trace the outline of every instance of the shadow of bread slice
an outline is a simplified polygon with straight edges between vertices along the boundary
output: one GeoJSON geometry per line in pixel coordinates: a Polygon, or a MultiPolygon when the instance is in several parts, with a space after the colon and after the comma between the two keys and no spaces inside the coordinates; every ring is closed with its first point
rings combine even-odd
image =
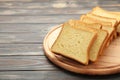
{"type": "Polygon", "coordinates": [[[118,33],[120,33],[120,19],[120,15],[119,14],[115,14],[103,9],[99,7],[97,7],[93,8],[93,9],[90,13],[100,16],[111,18],[113,18],[117,20],[118,22],[118,24],[117,25],[119,25],[119,26],[117,26],[117,30],[118,33]]]}
{"type": "Polygon", "coordinates": [[[93,31],[92,29],[92,31],[88,29],[87,30],[83,29],[80,29],[73,27],[70,25],[66,23],[62,25],[64,26],[63,27],[59,35],[56,40],[52,46],[51,51],[64,56],[75,60],[83,64],[87,65],[88,63],[88,58],[89,50],[97,36],[96,33],[96,31],[93,31]]]}
{"type": "Polygon", "coordinates": [[[108,37],[108,32],[104,30],[101,30],[99,26],[99,30],[98,28],[97,30],[98,26],[96,29],[95,27],[93,28],[92,26],[80,21],[81,20],[73,20],[71,21],[75,23],[75,27],[80,28],[81,29],[82,27],[82,29],[86,28],[84,29],[88,28],[95,29],[93,30],[97,31],[97,37],[90,49],[89,57],[90,61],[95,62],[98,58],[99,54],[101,54],[103,50],[104,45],[105,46],[107,35],[108,37]],[[87,26],[86,27],[86,25],[87,25],[87,26]]]}
{"type": "Polygon", "coordinates": [[[88,17],[84,15],[82,15],[80,19],[82,21],[88,23],[98,23],[102,25],[102,29],[107,31],[109,35],[108,36],[106,40],[107,40],[107,44],[106,42],[107,46],[106,44],[107,47],[110,43],[111,39],[113,39],[113,33],[116,33],[114,32],[115,30],[112,26],[111,28],[111,23],[102,21],[98,21],[92,18],[88,17]],[[109,26],[109,27],[108,28],[108,26],[109,26]],[[105,28],[104,29],[104,27],[105,27],[105,28]]]}

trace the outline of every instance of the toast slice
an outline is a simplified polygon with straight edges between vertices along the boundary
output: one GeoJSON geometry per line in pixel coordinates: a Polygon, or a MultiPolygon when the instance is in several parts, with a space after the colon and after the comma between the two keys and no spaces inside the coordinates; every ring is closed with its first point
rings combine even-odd
{"type": "Polygon", "coordinates": [[[106,30],[108,32],[108,36],[106,46],[104,47],[108,47],[113,40],[114,36],[113,37],[114,32],[114,28],[113,28],[109,25],[103,25],[102,28],[102,30],[106,30]]]}
{"type": "Polygon", "coordinates": [[[117,38],[117,25],[118,23],[116,19],[109,18],[103,17],[96,15],[92,14],[88,13],[90,14],[86,14],[86,16],[94,19],[95,20],[106,22],[109,22],[113,25],[111,27],[115,28],[114,38],[117,38]]]}
{"type": "Polygon", "coordinates": [[[102,25],[110,25],[112,28],[112,23],[111,22],[107,22],[103,21],[93,18],[89,17],[85,15],[83,15],[80,17],[80,21],[82,21],[88,23],[98,23],[102,25]]]}
{"type": "Polygon", "coordinates": [[[84,15],[82,16],[81,16],[80,20],[87,23],[97,23],[102,24],[102,29],[108,31],[108,35],[109,34],[106,40],[107,40],[107,41],[106,45],[107,43],[106,47],[109,46],[109,45],[111,41],[112,38],[113,40],[113,33],[115,33],[115,30],[112,26],[111,28],[111,23],[107,22],[99,21],[95,22],[97,21],[92,18],[88,17],[84,15]]]}
{"type": "Polygon", "coordinates": [[[88,56],[90,48],[92,45],[97,36],[96,33],[96,31],[92,31],[88,29],[87,30],[75,28],[70,25],[66,23],[63,25],[63,27],[58,37],[52,46],[51,51],[64,56],[75,60],[83,64],[87,65],[88,63],[88,56]]]}
{"type": "Polygon", "coordinates": [[[111,22],[113,27],[117,28],[116,27],[117,23],[118,23],[116,19],[112,18],[102,17],[104,16],[100,16],[93,14],[89,13],[85,15],[91,18],[92,18],[106,22],[111,22]]]}
{"type": "MultiPolygon", "coordinates": [[[[119,14],[115,14],[105,10],[99,7],[97,7],[93,8],[93,9],[90,13],[100,16],[111,18],[113,18],[117,20],[118,22],[118,24],[117,25],[120,25],[120,15],[119,14]]],[[[117,32],[120,33],[119,29],[120,31],[120,27],[118,26],[117,27],[117,32]]]]}
{"type": "Polygon", "coordinates": [[[90,55],[90,61],[95,62],[98,58],[99,55],[101,55],[104,49],[104,47],[106,44],[107,40],[106,39],[108,35],[108,32],[104,30],[97,30],[97,38],[94,43],[92,47],[91,46],[90,55]]]}
{"type": "Polygon", "coordinates": [[[79,20],[72,20],[72,19],[68,21],[68,25],[69,24],[73,26],[77,25],[75,26],[80,25],[83,27],[86,27],[98,29],[102,29],[102,25],[101,25],[97,23],[89,23],[83,22],[79,20]]]}
{"type": "Polygon", "coordinates": [[[78,20],[71,20],[72,23],[74,23],[74,26],[81,29],[82,28],[83,29],[90,28],[95,30],[96,32],[97,30],[97,37],[93,44],[93,46],[91,46],[90,53],[89,52],[89,57],[90,61],[95,62],[98,58],[98,56],[102,53],[103,49],[104,45],[105,46],[107,35],[108,37],[108,32],[104,30],[99,29],[101,28],[100,25],[98,29],[98,27],[94,27],[93,29],[92,24],[90,25],[87,24],[78,20]],[[87,26],[86,27],[86,25],[87,25],[87,26]]]}
{"type": "Polygon", "coordinates": [[[101,16],[110,18],[114,18],[115,19],[119,22],[120,21],[120,17],[119,14],[115,14],[111,13],[110,12],[99,7],[97,7],[93,8],[93,9],[90,13],[101,16]]]}
{"type": "Polygon", "coordinates": [[[109,11],[110,13],[120,15],[120,12],[117,12],[109,11]]]}
{"type": "MultiPolygon", "coordinates": [[[[117,30],[119,36],[120,34],[120,22],[117,26],[117,30]]],[[[111,13],[116,15],[116,14],[120,16],[120,12],[116,12],[108,11],[111,13]]]]}

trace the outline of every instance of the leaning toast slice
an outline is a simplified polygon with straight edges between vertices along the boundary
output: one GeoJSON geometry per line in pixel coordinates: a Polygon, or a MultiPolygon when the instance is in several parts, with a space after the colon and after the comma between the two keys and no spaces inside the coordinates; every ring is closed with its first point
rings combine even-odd
{"type": "Polygon", "coordinates": [[[58,37],[53,45],[51,49],[51,51],[64,56],[67,57],[68,57],[77,61],[83,64],[87,65],[88,63],[88,56],[90,49],[90,48],[92,45],[97,36],[96,33],[96,31],[92,31],[88,29],[89,30],[80,29],[73,27],[70,25],[66,23],[63,25],[63,27],[58,37]]]}
{"type": "Polygon", "coordinates": [[[97,20],[103,21],[106,22],[111,22],[112,25],[115,29],[117,24],[118,23],[116,19],[112,18],[105,17],[93,14],[89,13],[85,15],[92,18],[93,18],[97,20]]]}
{"type": "Polygon", "coordinates": [[[72,23],[74,23],[74,26],[81,29],[81,28],[84,29],[90,28],[95,30],[96,32],[97,30],[97,37],[90,49],[89,57],[90,61],[95,62],[98,58],[98,56],[102,53],[103,49],[103,48],[106,44],[105,45],[108,34],[108,32],[104,30],[101,30],[99,26],[99,30],[97,26],[96,28],[94,27],[93,29],[92,25],[88,25],[83,22],[82,22],[78,20],[72,20],[72,23]],[[86,27],[86,25],[87,25],[87,26],[86,27]]]}
{"type": "Polygon", "coordinates": [[[116,35],[115,28],[111,26],[111,23],[102,21],[96,21],[95,19],[88,17],[84,15],[82,16],[81,16],[80,20],[87,23],[98,23],[102,25],[102,29],[105,30],[107,30],[109,34],[107,38],[107,45],[106,45],[107,47],[110,43],[112,38],[113,39],[114,38],[112,37],[116,35]],[[114,35],[113,36],[113,34],[114,34],[114,35]]]}
{"type": "Polygon", "coordinates": [[[113,18],[117,20],[118,21],[118,25],[117,23],[118,26],[117,27],[117,32],[120,33],[120,14],[116,13],[118,14],[112,13],[99,7],[97,7],[93,8],[93,9],[90,13],[100,16],[106,17],[109,18],[113,18]]]}
{"type": "Polygon", "coordinates": [[[88,23],[78,20],[74,20],[72,19],[67,22],[67,23],[73,26],[77,25],[76,26],[78,25],[76,24],[81,25],[81,28],[84,27],[82,28],[86,27],[98,29],[101,29],[102,27],[103,26],[97,23],[88,23]]]}

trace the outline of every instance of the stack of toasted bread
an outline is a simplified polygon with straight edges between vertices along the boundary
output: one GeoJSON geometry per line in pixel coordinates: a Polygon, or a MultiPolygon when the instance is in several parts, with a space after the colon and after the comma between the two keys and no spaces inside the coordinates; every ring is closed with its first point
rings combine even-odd
{"type": "Polygon", "coordinates": [[[62,25],[62,29],[58,37],[54,43],[51,49],[51,51],[69,58],[72,59],[73,59],[83,64],[88,65],[89,61],[94,62],[95,62],[102,53],[105,48],[109,46],[112,40],[118,37],[118,34],[120,34],[120,13],[118,12],[114,12],[103,10],[103,9],[99,7],[94,7],[92,11],[86,14],[81,16],[80,20],[70,20],[66,22],[62,25]]]}

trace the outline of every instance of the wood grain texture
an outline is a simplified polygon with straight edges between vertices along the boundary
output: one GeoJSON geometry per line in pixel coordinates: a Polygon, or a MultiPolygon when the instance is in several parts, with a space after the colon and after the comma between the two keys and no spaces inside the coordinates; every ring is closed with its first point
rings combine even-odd
{"type": "Polygon", "coordinates": [[[21,33],[15,33],[17,32],[13,33],[0,33],[0,43],[15,43],[13,44],[18,43],[38,43],[38,44],[42,43],[43,39],[45,35],[46,34],[41,35],[42,33],[42,31],[38,32],[28,33],[30,32],[26,33],[27,32],[21,33]]]}
{"type": "Polygon", "coordinates": [[[33,16],[40,15],[46,15],[61,14],[84,14],[88,12],[94,7],[99,5],[100,6],[108,10],[118,11],[119,7],[120,8],[119,4],[120,2],[118,1],[109,1],[109,3],[106,1],[99,1],[93,0],[90,2],[86,0],[84,1],[72,1],[74,0],[68,1],[58,1],[60,0],[52,1],[46,1],[42,2],[44,1],[41,2],[41,0],[39,2],[39,0],[37,1],[26,1],[28,2],[21,1],[17,2],[19,1],[12,1],[14,2],[10,1],[12,2],[8,1],[9,2],[5,1],[4,3],[4,1],[0,3],[0,15],[35,15],[33,16]],[[78,9],[79,7],[79,11],[78,9]],[[85,5],[82,5],[83,4],[85,5]]]}
{"type": "Polygon", "coordinates": [[[49,30],[49,28],[50,30],[52,26],[56,24],[1,24],[0,27],[0,43],[42,43],[44,37],[49,30]]]}
{"type": "Polygon", "coordinates": [[[48,8],[50,9],[47,8],[45,9],[0,9],[0,15],[10,15],[14,16],[19,15],[20,16],[21,15],[25,16],[24,15],[34,16],[43,15],[61,15],[74,14],[84,14],[90,11],[92,8],[86,8],[86,10],[83,9],[85,8],[80,8],[79,12],[78,9],[75,8],[71,9],[73,8],[67,9],[69,8],[65,9],[67,8],[63,9],[59,8],[61,9],[56,9],[48,8]]]}
{"type": "Polygon", "coordinates": [[[79,19],[79,16],[81,15],[71,15],[73,16],[69,15],[61,15],[57,16],[59,15],[53,15],[55,16],[48,15],[50,16],[0,16],[0,23],[60,23],[58,24],[63,23],[66,21],[70,19],[79,19]]]}
{"type": "MultiPolygon", "coordinates": [[[[45,8],[41,9],[20,9],[22,8],[18,9],[13,9],[15,8],[11,9],[0,9],[0,16],[6,16],[4,15],[13,16],[26,16],[24,15],[29,16],[33,16],[48,15],[59,15],[57,16],[62,15],[71,15],[69,14],[74,15],[76,14],[77,15],[85,14],[91,11],[92,8],[96,6],[91,6],[93,7],[87,7],[89,8],[85,7],[87,8],[82,7],[78,9],[81,9],[79,10],[76,8],[65,8],[61,9],[63,8],[58,9],[54,8],[56,9],[52,8],[47,9],[49,8],[47,8],[43,9],[45,8]]],[[[103,8],[107,10],[114,11],[118,11],[118,10],[120,7],[112,8],[114,7],[110,7],[108,6],[104,7],[100,6],[103,8]]]]}
{"type": "Polygon", "coordinates": [[[23,43],[25,44],[1,44],[0,47],[0,56],[23,56],[21,55],[26,56],[43,56],[44,54],[42,44],[29,44],[31,43],[27,44],[23,43]]]}
{"type": "Polygon", "coordinates": [[[119,2],[120,4],[119,0],[116,0],[112,1],[114,0],[109,0],[109,2],[105,0],[98,1],[96,0],[90,0],[92,1],[87,0],[81,1],[83,0],[68,0],[70,1],[64,0],[54,0],[50,1],[48,0],[44,1],[40,0],[34,0],[36,1],[32,0],[24,0],[26,1],[20,0],[2,0],[4,1],[0,1],[1,2],[0,4],[0,8],[25,8],[30,9],[34,9],[38,8],[36,9],[51,8],[88,8],[99,5],[105,7],[107,6],[112,7],[119,7],[119,2]]]}
{"type": "Polygon", "coordinates": [[[57,69],[54,65],[50,65],[52,64],[45,58],[47,57],[41,56],[0,56],[0,71],[12,71],[13,70],[18,71],[16,70],[20,71],[27,70],[27,71],[31,70],[35,71],[36,70],[41,71],[42,69],[42,71],[46,70],[44,71],[49,70],[57,70],[57,69]]]}
{"type": "Polygon", "coordinates": [[[80,1],[82,0],[77,1],[73,0],[66,1],[68,0],[53,0],[49,1],[51,0],[47,1],[44,1],[40,0],[34,1],[32,0],[24,2],[26,1],[19,1],[21,0],[17,1],[13,0],[15,1],[3,1],[1,2],[1,6],[0,7],[3,8],[26,8],[30,9],[39,8],[39,9],[44,8],[67,8],[82,7],[93,6],[97,4],[97,1],[96,0],[92,0],[92,2],[89,2],[88,0],[80,1]],[[83,4],[86,6],[80,5],[78,4],[83,4]],[[90,3],[92,4],[89,4],[90,3]]]}
{"type": "Polygon", "coordinates": [[[57,25],[59,24],[51,24],[53,23],[47,24],[38,24],[40,23],[36,24],[37,23],[33,24],[29,23],[30,24],[21,24],[17,23],[15,24],[9,23],[11,24],[7,23],[3,23],[3,25],[1,22],[0,27],[0,33],[31,33],[35,32],[33,33],[37,32],[41,33],[40,32],[42,33],[39,35],[43,35],[49,31],[52,27],[52,26],[57,25]]]}
{"type": "Polygon", "coordinates": [[[11,71],[5,72],[7,71],[3,72],[0,72],[0,79],[3,80],[22,80],[20,79],[25,80],[57,80],[55,79],[60,80],[67,80],[65,79],[72,80],[118,80],[120,75],[120,74],[116,74],[111,76],[110,75],[106,76],[92,76],[84,75],[76,74],[62,70],[60,71],[11,71]],[[117,76],[119,77],[116,77],[117,76]]]}

